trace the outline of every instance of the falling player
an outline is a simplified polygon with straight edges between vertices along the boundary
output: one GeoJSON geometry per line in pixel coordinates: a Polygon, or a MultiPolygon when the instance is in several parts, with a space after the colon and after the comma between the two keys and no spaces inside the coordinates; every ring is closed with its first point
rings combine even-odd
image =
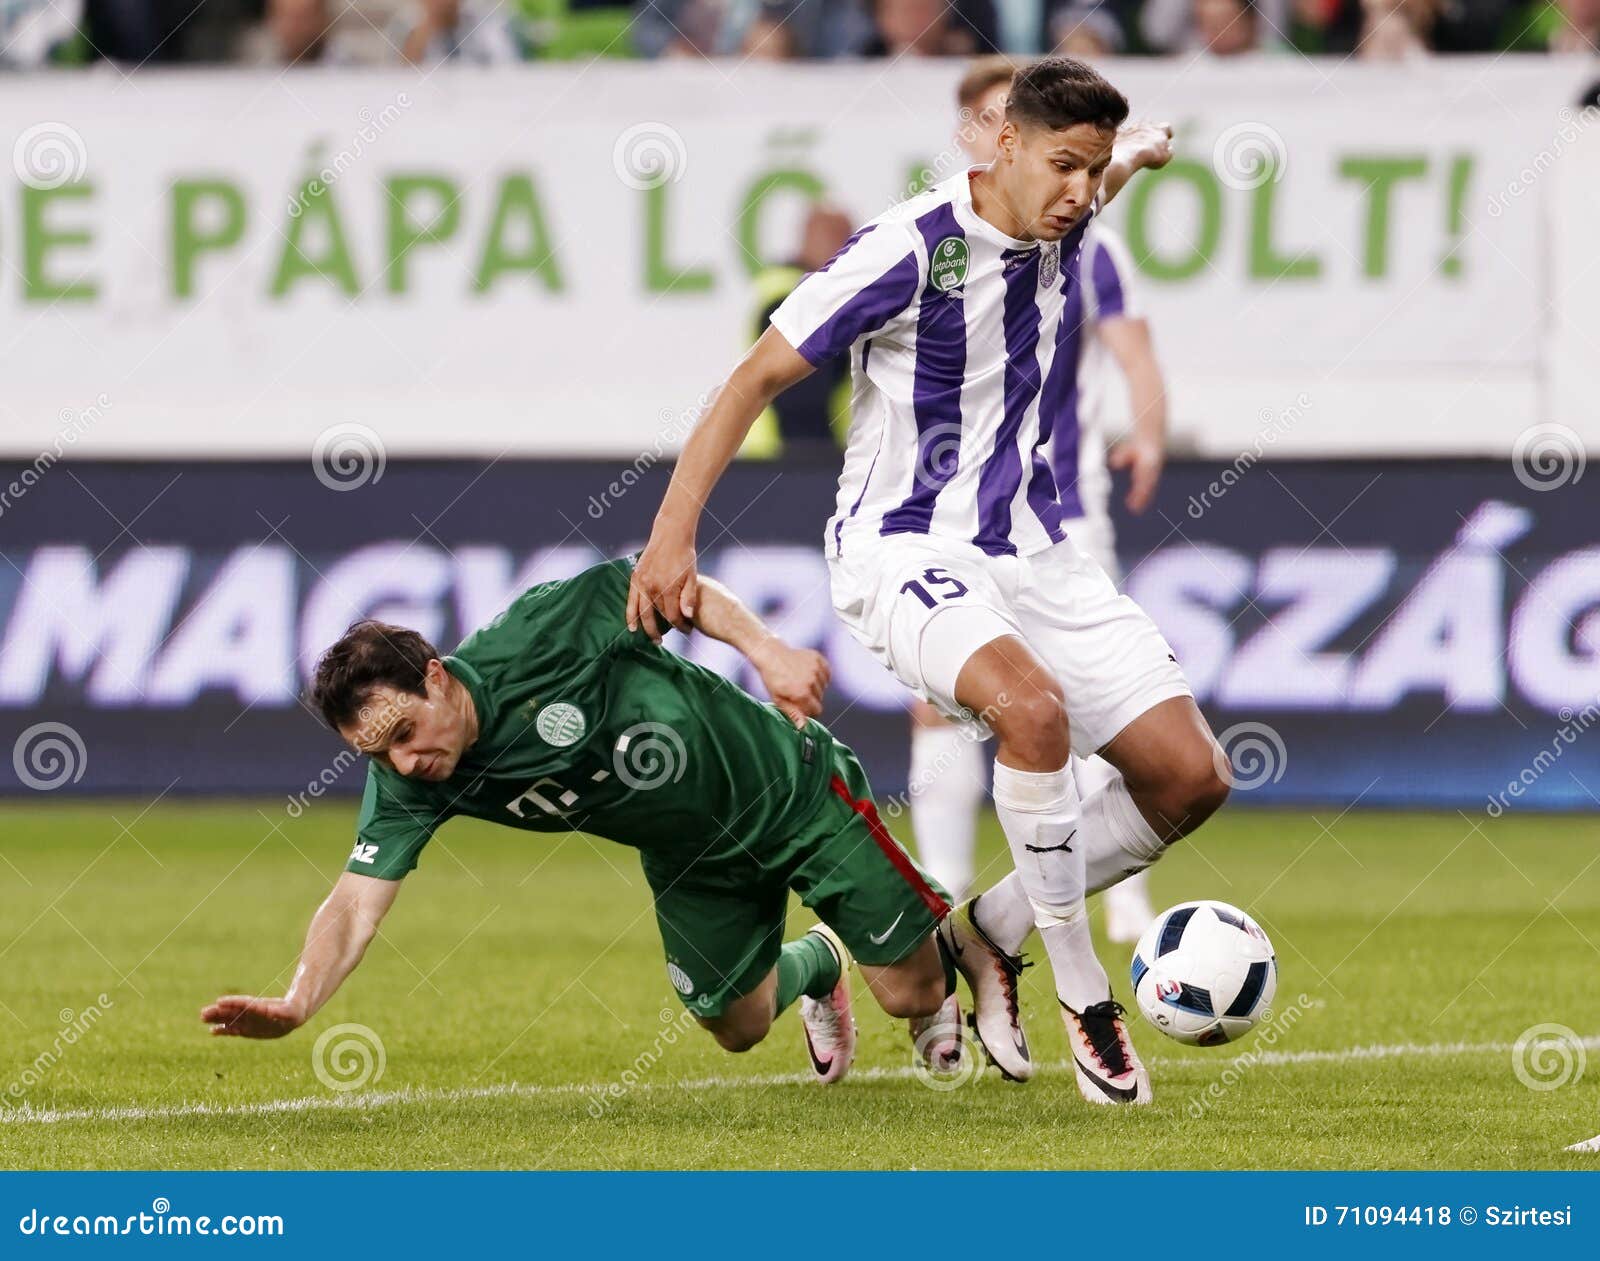
{"type": "Polygon", "coordinates": [[[996,978],[973,993],[978,1037],[1004,1073],[1023,1079],[1033,1071],[1015,1000],[1015,953],[1036,925],[1051,965],[1081,1093],[1096,1103],[1145,1103],[1151,1090],[1091,941],[1084,897],[1148,866],[1219,807],[1228,793],[1213,738],[1167,645],[1151,620],[1070,542],[1044,447],[1075,368],[1059,354],[1070,265],[1091,217],[1138,171],[1170,160],[1170,128],[1126,125],[1127,101],[1093,69],[1067,58],[1045,58],[1015,75],[993,166],[963,172],[873,220],[776,310],[768,331],[734,370],[684,448],[630,587],[627,619],[655,635],[694,616],[701,599],[695,552],[699,511],[755,417],[774,395],[836,354],[850,354],[856,401],[836,512],[825,533],[836,614],[903,683],[950,715],[977,715],[997,736],[993,797],[1017,870],[945,920],[940,932],[964,973],[996,978]],[[1098,752],[1120,773],[1080,801],[1068,759],[1098,752]]]}
{"type": "MultiPolygon", "coordinates": [[[[665,949],[669,978],[691,1013],[731,1052],[763,1040],[776,1016],[798,999],[812,1066],[821,1082],[836,1082],[848,1069],[856,1046],[847,976],[852,954],[876,1000],[890,1015],[929,1019],[954,991],[954,974],[933,931],[948,904],[884,828],[855,755],[809,717],[819,712],[828,669],[820,654],[787,646],[725,588],[702,580],[695,628],[738,649],[760,673],[778,708],[761,704],[727,681],[623,627],[629,563],[601,564],[571,579],[535,587],[445,658],[415,631],[370,621],[354,625],[319,661],[312,698],[331,727],[371,762],[347,869],[313,918],[291,986],[283,997],[224,996],[201,1012],[218,1035],[282,1037],[312,1018],[356,967],[425,845],[445,821],[460,814],[537,832],[587,832],[639,848],[665,949]],[[790,889],[824,921],[796,941],[782,943],[790,889]]],[[[951,1067],[955,1028],[924,1039],[925,1054],[939,1068],[951,1067]]]]}
{"type": "MultiPolygon", "coordinates": [[[[1129,470],[1128,509],[1140,513],[1150,504],[1164,464],[1166,405],[1164,383],[1147,324],[1130,297],[1131,261],[1121,238],[1097,220],[1085,230],[1082,253],[1075,259],[1063,317],[1069,331],[1060,353],[1077,353],[1077,386],[1062,392],[1064,412],[1051,418],[1050,454],[1069,538],[1120,586],[1120,573],[1109,506],[1111,483],[1108,467],[1129,470]],[[1128,437],[1106,452],[1106,414],[1119,378],[1126,382],[1132,426],[1128,437]]],[[[921,700],[914,705],[910,771],[910,811],[919,857],[934,876],[959,899],[970,893],[974,880],[977,814],[985,797],[983,755],[972,731],[945,718],[933,705],[921,700]]],[[[976,165],[994,162],[1015,63],[997,55],[977,60],[962,77],[956,93],[961,122],[956,142],[976,165]]],[[[1113,942],[1135,942],[1153,916],[1144,872],[1138,872],[1105,891],[1106,935],[1113,942]]],[[[1115,771],[1100,757],[1072,761],[1080,797],[1087,797],[1115,771]]]]}

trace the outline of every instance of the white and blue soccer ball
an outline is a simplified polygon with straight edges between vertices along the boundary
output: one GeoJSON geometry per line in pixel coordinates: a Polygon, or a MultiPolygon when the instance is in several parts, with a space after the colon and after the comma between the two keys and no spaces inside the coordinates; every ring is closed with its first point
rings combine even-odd
{"type": "Polygon", "coordinates": [[[1222,1044],[1243,1036],[1260,1021],[1276,995],[1277,971],[1273,948],[1265,933],[1248,914],[1226,903],[1204,900],[1179,904],[1157,916],[1138,941],[1131,963],[1131,977],[1137,1006],[1147,1021],[1165,1034],[1184,1044],[1206,1046],[1222,1044]]]}

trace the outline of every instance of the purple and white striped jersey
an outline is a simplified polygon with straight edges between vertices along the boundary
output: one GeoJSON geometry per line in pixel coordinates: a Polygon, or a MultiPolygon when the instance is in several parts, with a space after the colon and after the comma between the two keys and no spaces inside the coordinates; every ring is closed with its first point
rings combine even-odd
{"type": "Polygon", "coordinates": [[[1064,396],[1062,411],[1054,417],[1048,455],[1066,518],[1107,515],[1112,480],[1106,462],[1108,429],[1115,396],[1124,383],[1114,357],[1097,335],[1101,322],[1121,318],[1140,319],[1143,313],[1130,286],[1134,264],[1123,240],[1104,224],[1096,223],[1085,233],[1081,251],[1073,261],[1062,319],[1063,334],[1056,355],[1076,357],[1075,385],[1064,396]]]}
{"type": "Polygon", "coordinates": [[[853,540],[898,533],[928,534],[971,542],[991,555],[1030,554],[1065,537],[1055,482],[1043,449],[1075,386],[1077,353],[1060,354],[1070,332],[1062,320],[1075,258],[1091,212],[1059,243],[1013,240],[974,213],[967,170],[879,216],[854,235],[827,265],[805,278],[772,315],[771,325],[812,365],[848,350],[853,378],[852,421],[835,513],[826,540],[836,554],[853,540]]]}

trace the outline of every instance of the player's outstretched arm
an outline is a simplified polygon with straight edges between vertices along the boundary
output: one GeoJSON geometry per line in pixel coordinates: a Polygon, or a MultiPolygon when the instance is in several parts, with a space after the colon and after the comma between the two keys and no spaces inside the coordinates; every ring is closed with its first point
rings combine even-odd
{"type": "Polygon", "coordinates": [[[696,534],[700,513],[711,491],[744,440],[755,420],[780,392],[807,376],[814,369],[775,329],[768,329],[718,390],[705,417],[697,425],[681,453],[646,546],[631,577],[626,621],[630,630],[641,626],[658,642],[666,631],[657,619],[658,610],[666,622],[685,631],[697,613],[696,534]]]}
{"type": "Polygon", "coordinates": [[[1143,169],[1160,169],[1173,158],[1171,124],[1138,122],[1126,124],[1119,132],[1103,180],[1100,198],[1102,205],[1109,203],[1136,173],[1143,169]]]}
{"type": "Polygon", "coordinates": [[[793,648],[778,636],[729,589],[709,577],[699,579],[699,606],[694,623],[695,629],[738,649],[756,668],[775,704],[798,728],[804,728],[807,718],[819,716],[830,673],[826,658],[813,650],[793,648]]]}
{"type": "Polygon", "coordinates": [[[203,1009],[200,1016],[214,1035],[259,1038],[281,1038],[309,1020],[324,1005],[359,962],[398,893],[400,883],[346,871],[314,915],[292,983],[283,998],[236,995],[222,996],[203,1009]]]}

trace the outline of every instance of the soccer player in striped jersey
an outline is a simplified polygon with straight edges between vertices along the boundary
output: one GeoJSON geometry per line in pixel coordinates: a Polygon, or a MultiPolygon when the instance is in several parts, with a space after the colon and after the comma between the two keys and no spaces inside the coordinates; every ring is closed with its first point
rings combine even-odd
{"type": "MultiPolygon", "coordinates": [[[[1053,418],[1049,452],[1071,540],[1120,586],[1120,572],[1110,511],[1111,467],[1129,469],[1131,482],[1126,502],[1131,511],[1143,512],[1153,497],[1164,462],[1167,401],[1148,326],[1131,293],[1132,261],[1120,237],[1096,220],[1088,227],[1072,281],[1064,314],[1078,356],[1077,387],[1067,392],[1065,412],[1053,418]],[[1113,393],[1126,382],[1132,419],[1132,432],[1108,453],[1105,431],[1113,393]]],[[[981,742],[926,701],[914,702],[910,767],[910,812],[920,859],[959,899],[971,890],[974,878],[977,816],[986,792],[981,742]]],[[[976,60],[958,84],[959,145],[974,163],[993,163],[1015,63],[996,55],[976,60]]],[[[1145,874],[1141,871],[1105,891],[1106,935],[1113,942],[1134,943],[1152,916],[1145,874]]],[[[1092,757],[1072,762],[1080,795],[1086,797],[1115,772],[1102,758],[1092,757]]]]}
{"type": "Polygon", "coordinates": [[[964,171],[873,220],[776,310],[769,329],[734,370],[686,445],[629,588],[627,618],[655,635],[692,617],[699,598],[695,551],[700,509],[756,416],[775,394],[835,355],[849,354],[856,394],[836,513],[825,530],[835,611],[851,632],[912,690],[953,717],[974,716],[995,733],[994,800],[1017,870],[945,919],[939,932],[973,990],[977,1034],[1002,1071],[1021,1079],[1033,1071],[1015,1000],[1015,952],[1036,925],[1050,962],[1082,1095],[1095,1103],[1143,1103],[1151,1089],[1090,938],[1085,896],[1149,865],[1220,806],[1229,789],[1213,737],[1168,646],[1151,620],[1071,543],[1045,448],[1076,369],[1060,352],[1071,266],[1091,217],[1140,170],[1170,161],[1170,128],[1127,124],[1127,100],[1092,68],[1067,58],[1044,58],[1015,75],[993,165],[964,171]],[[1120,774],[1081,800],[1069,758],[1099,752],[1120,774]]]}

